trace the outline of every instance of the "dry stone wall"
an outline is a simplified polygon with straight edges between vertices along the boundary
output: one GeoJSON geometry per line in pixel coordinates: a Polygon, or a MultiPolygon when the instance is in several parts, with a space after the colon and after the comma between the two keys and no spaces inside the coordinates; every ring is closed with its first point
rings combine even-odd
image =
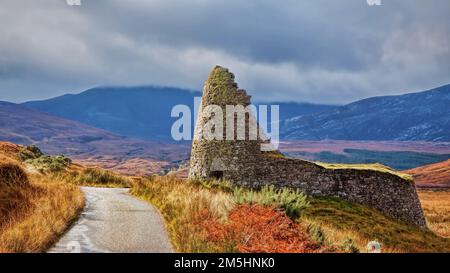
{"type": "MultiPolygon", "coordinates": [[[[234,75],[224,68],[220,67],[215,67],[206,82],[203,91],[202,103],[197,122],[196,133],[193,143],[190,165],[190,178],[221,178],[229,180],[237,185],[250,188],[259,188],[267,184],[283,187],[297,188],[310,195],[317,196],[335,197],[374,208],[393,218],[422,227],[426,226],[423,213],[414,183],[404,179],[394,174],[371,170],[349,169],[329,169],[307,161],[283,157],[278,151],[270,152],[262,152],[260,148],[263,140],[208,140],[202,139],[199,133],[210,117],[201,114],[207,105],[219,105],[225,111],[226,105],[242,105],[246,106],[250,104],[250,98],[244,90],[239,89],[234,80],[234,75]]],[[[224,119],[224,130],[226,124],[224,119]]]]}

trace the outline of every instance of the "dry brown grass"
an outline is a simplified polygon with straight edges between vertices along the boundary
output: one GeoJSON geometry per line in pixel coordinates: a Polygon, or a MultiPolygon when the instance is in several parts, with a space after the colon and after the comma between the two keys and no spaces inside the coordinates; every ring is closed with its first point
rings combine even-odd
{"type": "Polygon", "coordinates": [[[8,142],[1,142],[0,140],[0,152],[1,152],[0,156],[0,160],[1,162],[1,157],[9,157],[7,158],[18,160],[19,158],[19,153],[22,147],[23,146],[18,145],[8,142]]]}
{"type": "MultiPolygon", "coordinates": [[[[155,205],[163,215],[173,244],[178,252],[247,252],[283,252],[296,251],[309,252],[314,250],[305,245],[299,246],[298,243],[312,242],[304,228],[288,217],[285,211],[280,204],[281,200],[288,202],[291,196],[298,195],[293,192],[267,190],[261,193],[253,192],[244,193],[242,189],[233,188],[225,181],[189,181],[170,176],[160,177],[156,176],[136,182],[131,190],[132,194],[155,205]],[[260,206],[265,213],[260,213],[252,216],[248,211],[254,205],[260,206]],[[274,221],[273,215],[282,215],[283,225],[279,226],[274,221]],[[260,238],[249,244],[249,238],[260,238]],[[215,228],[209,225],[215,222],[215,228]],[[204,221],[213,218],[212,222],[204,221]],[[255,223],[260,223],[256,228],[255,223]],[[292,237],[286,235],[291,233],[292,237]],[[272,243],[276,241],[276,246],[272,243]]],[[[318,251],[334,251],[332,247],[318,245],[314,249],[318,251]]]]}
{"type": "MultiPolygon", "coordinates": [[[[325,244],[329,246],[343,247],[346,241],[351,240],[359,251],[366,252],[367,242],[374,240],[379,241],[382,245],[382,252],[450,252],[450,239],[442,237],[448,229],[449,206],[447,202],[439,203],[443,199],[449,200],[449,193],[438,193],[434,196],[430,193],[421,194],[422,200],[429,225],[432,230],[424,230],[392,219],[373,209],[335,199],[326,199],[310,198],[311,205],[303,211],[299,223],[305,230],[311,224],[321,227],[325,244]]],[[[236,197],[223,185],[192,183],[173,177],[154,177],[138,182],[132,189],[132,193],[137,196],[154,204],[160,210],[164,217],[173,243],[179,252],[226,252],[235,251],[235,245],[229,243],[215,244],[205,239],[204,230],[195,225],[195,216],[205,211],[214,218],[218,218],[222,224],[229,220],[229,214],[236,206],[236,197]]]]}
{"type": "MultiPolygon", "coordinates": [[[[13,156],[0,155],[0,253],[23,252],[42,252],[52,245],[76,218],[84,205],[84,198],[80,190],[75,186],[58,182],[45,175],[27,175],[19,161],[15,160],[13,156]]],[[[12,151],[15,146],[2,143],[3,147],[12,148],[7,151],[12,151]]]]}
{"type": "Polygon", "coordinates": [[[374,240],[381,242],[383,247],[382,252],[403,252],[407,253],[426,252],[450,252],[450,239],[444,238],[439,236],[432,231],[405,224],[388,217],[373,209],[361,205],[353,204],[334,198],[315,198],[311,200],[311,206],[305,210],[301,220],[321,225],[330,241],[337,243],[347,237],[352,238],[356,243],[360,251],[364,251],[368,242],[374,240]]]}
{"type": "Polygon", "coordinates": [[[225,219],[229,210],[234,206],[231,196],[220,191],[210,190],[195,184],[177,178],[173,176],[159,177],[155,176],[147,179],[143,179],[137,182],[131,190],[132,194],[155,205],[162,214],[166,221],[166,226],[168,230],[173,244],[178,252],[208,252],[217,250],[212,248],[197,235],[199,235],[198,228],[192,224],[192,220],[197,214],[206,209],[213,215],[219,219],[225,219]]]}
{"type": "Polygon", "coordinates": [[[132,178],[126,177],[111,171],[105,170],[95,167],[82,168],[77,167],[73,168],[73,167],[67,171],[48,174],[55,180],[79,186],[100,187],[108,187],[112,188],[123,187],[127,188],[132,186],[132,178]]]}
{"type": "Polygon", "coordinates": [[[18,253],[43,252],[49,248],[70,225],[77,217],[84,206],[84,198],[82,192],[75,186],[47,180],[44,176],[30,178],[30,185],[16,189],[15,192],[21,199],[21,205],[17,207],[9,213],[9,217],[3,221],[3,225],[0,229],[0,253],[9,252],[13,252],[18,253]]]}
{"type": "Polygon", "coordinates": [[[440,236],[450,238],[450,191],[429,191],[421,190],[418,192],[420,199],[421,203],[425,214],[428,226],[430,229],[440,236]]]}

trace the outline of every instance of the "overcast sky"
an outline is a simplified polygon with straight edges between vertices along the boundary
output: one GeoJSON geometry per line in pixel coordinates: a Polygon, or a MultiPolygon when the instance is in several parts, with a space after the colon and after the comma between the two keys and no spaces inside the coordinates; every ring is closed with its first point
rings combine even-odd
{"type": "Polygon", "coordinates": [[[344,103],[371,96],[393,94],[423,90],[450,83],[450,0],[382,0],[382,6],[369,6],[365,0],[272,0],[81,0],[82,6],[68,6],[65,0],[0,0],[0,100],[21,101],[46,98],[68,93],[78,93],[92,86],[107,85],[160,85],[182,87],[200,90],[211,68],[217,64],[227,67],[234,73],[239,84],[258,100],[304,101],[322,103],[344,103]]]}

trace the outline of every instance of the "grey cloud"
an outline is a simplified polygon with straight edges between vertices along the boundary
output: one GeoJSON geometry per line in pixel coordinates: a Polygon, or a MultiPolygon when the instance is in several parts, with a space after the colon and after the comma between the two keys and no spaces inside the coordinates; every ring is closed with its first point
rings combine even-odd
{"type": "Polygon", "coordinates": [[[249,1],[231,0],[152,1],[138,0],[84,0],[81,7],[69,7],[61,0],[28,1],[24,0],[3,0],[0,18],[0,99],[23,100],[47,97],[96,85],[108,85],[161,84],[199,89],[212,66],[219,64],[230,67],[236,74],[241,85],[259,100],[285,100],[342,103],[365,97],[425,89],[450,82],[450,29],[447,22],[450,15],[450,2],[443,0],[426,1],[384,0],[382,7],[369,7],[364,0],[335,1],[331,0],[300,1],[294,0],[280,1],[258,0],[249,1]]]}

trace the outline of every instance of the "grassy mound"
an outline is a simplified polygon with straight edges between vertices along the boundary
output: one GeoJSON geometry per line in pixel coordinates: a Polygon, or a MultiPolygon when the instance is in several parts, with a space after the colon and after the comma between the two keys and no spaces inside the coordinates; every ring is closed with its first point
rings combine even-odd
{"type": "Polygon", "coordinates": [[[29,189],[29,182],[28,177],[24,170],[17,164],[9,160],[1,159],[0,164],[0,227],[4,225],[8,219],[19,211],[27,206],[29,202],[24,193],[29,189]]]}
{"type": "Polygon", "coordinates": [[[418,228],[390,218],[373,209],[360,205],[350,203],[339,199],[329,198],[313,198],[309,207],[305,209],[302,215],[301,220],[306,223],[313,223],[321,226],[330,241],[335,242],[340,242],[344,241],[348,238],[352,238],[360,251],[364,251],[368,242],[375,240],[382,243],[384,252],[450,252],[450,239],[444,238],[437,235],[431,231],[418,228]]]}
{"type": "Polygon", "coordinates": [[[34,159],[36,159],[44,155],[38,147],[34,145],[28,145],[30,146],[22,147],[20,148],[17,154],[20,160],[23,161],[34,159]]]}
{"type": "Polygon", "coordinates": [[[47,176],[40,175],[30,177],[30,183],[28,186],[15,189],[6,201],[9,203],[7,213],[0,221],[0,253],[19,253],[44,252],[55,243],[58,239],[76,219],[84,206],[84,196],[78,187],[52,180],[47,176]],[[18,202],[17,206],[13,207],[14,202],[18,202]]]}
{"type": "Polygon", "coordinates": [[[45,174],[34,175],[26,172],[22,160],[31,160],[42,157],[39,151],[32,147],[28,148],[8,143],[0,143],[0,253],[7,252],[43,252],[55,242],[58,238],[76,218],[84,206],[84,198],[80,190],[75,186],[62,183],[58,180],[52,179],[51,175],[45,174]],[[22,156],[27,155],[27,159],[22,156]]]}
{"type": "Polygon", "coordinates": [[[19,153],[20,151],[23,147],[19,145],[14,144],[9,142],[1,142],[0,140],[0,162],[2,159],[1,157],[7,157],[14,160],[19,160],[19,153]]]}
{"type": "Polygon", "coordinates": [[[21,166],[11,161],[5,161],[1,162],[0,160],[0,188],[9,187],[15,187],[24,186],[28,184],[28,179],[27,175],[21,166]]]}

